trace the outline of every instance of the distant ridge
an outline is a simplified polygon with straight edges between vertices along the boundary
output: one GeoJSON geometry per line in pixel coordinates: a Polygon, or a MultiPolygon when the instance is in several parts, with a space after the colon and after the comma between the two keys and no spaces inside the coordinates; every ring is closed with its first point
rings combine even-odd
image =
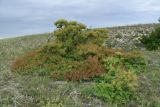
{"type": "Polygon", "coordinates": [[[126,27],[134,27],[147,26],[160,26],[160,23],[148,23],[144,24],[133,24],[123,25],[117,26],[107,27],[105,27],[110,29],[111,28],[126,27]]]}

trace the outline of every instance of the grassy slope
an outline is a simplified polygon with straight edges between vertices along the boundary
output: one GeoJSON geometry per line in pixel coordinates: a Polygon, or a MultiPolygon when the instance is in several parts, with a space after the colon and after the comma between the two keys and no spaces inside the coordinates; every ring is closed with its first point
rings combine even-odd
{"type": "MultiPolygon", "coordinates": [[[[96,99],[86,98],[85,99],[80,97],[78,91],[78,89],[88,84],[84,84],[71,83],[61,82],[55,82],[51,79],[45,77],[31,76],[25,76],[13,75],[10,70],[10,65],[15,58],[16,57],[28,51],[38,47],[40,46],[47,41],[47,39],[50,34],[41,34],[43,35],[38,35],[23,37],[16,38],[12,39],[8,39],[0,40],[0,107],[14,107],[12,106],[19,107],[58,107],[62,105],[66,105],[68,107],[82,107],[100,107],[100,105],[104,105],[103,103],[96,99]]],[[[160,72],[160,51],[156,51],[152,52],[143,50],[145,57],[149,60],[148,71],[149,72],[144,73],[140,78],[141,87],[140,88],[141,95],[139,96],[144,100],[141,100],[139,106],[142,107],[155,107],[160,107],[160,72]]]]}
{"type": "Polygon", "coordinates": [[[20,55],[32,49],[37,47],[39,45],[46,41],[47,36],[41,35],[43,36],[35,36],[23,37],[12,39],[8,39],[0,40],[0,105],[5,107],[7,106],[11,106],[19,104],[20,102],[23,98],[21,98],[25,96],[19,91],[19,87],[20,83],[18,82],[23,81],[22,78],[14,77],[11,72],[10,69],[10,65],[13,60],[15,57],[20,55]],[[19,79],[20,81],[16,81],[17,78],[17,80],[19,79]]]}

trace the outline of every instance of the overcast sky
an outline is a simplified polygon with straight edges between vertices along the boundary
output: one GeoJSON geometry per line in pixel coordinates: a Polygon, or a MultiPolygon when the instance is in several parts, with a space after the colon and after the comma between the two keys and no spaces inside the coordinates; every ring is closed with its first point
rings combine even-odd
{"type": "Polygon", "coordinates": [[[160,0],[0,0],[0,38],[16,36],[27,34],[41,33],[46,32],[50,32],[54,30],[53,22],[57,20],[58,19],[63,18],[71,20],[76,20],[86,24],[90,27],[102,27],[122,25],[131,24],[148,23],[152,23],[157,22],[158,18],[160,15],[160,0]]]}

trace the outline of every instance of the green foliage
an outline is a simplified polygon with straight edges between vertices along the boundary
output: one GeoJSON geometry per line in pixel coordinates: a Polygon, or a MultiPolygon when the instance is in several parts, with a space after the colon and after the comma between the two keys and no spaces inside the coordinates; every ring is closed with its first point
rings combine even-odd
{"type": "Polygon", "coordinates": [[[43,53],[47,55],[53,55],[51,56],[56,55],[62,56],[66,54],[65,49],[64,51],[62,44],[63,46],[63,44],[57,41],[53,42],[55,43],[49,43],[44,46],[41,50],[41,53],[43,53]]]}
{"type": "Polygon", "coordinates": [[[88,88],[86,89],[85,87],[84,90],[82,92],[86,94],[86,95],[91,94],[91,95],[96,97],[104,101],[109,103],[111,102],[113,104],[117,104],[118,106],[122,106],[126,104],[130,101],[134,100],[135,95],[134,90],[127,89],[128,87],[126,86],[125,88],[125,81],[120,82],[119,80],[117,83],[118,84],[110,83],[96,83],[95,85],[91,86],[88,88]]]}
{"type": "Polygon", "coordinates": [[[141,40],[141,41],[148,50],[157,50],[160,46],[160,27],[157,27],[152,33],[147,36],[143,36],[141,40]]]}
{"type": "Polygon", "coordinates": [[[137,74],[139,74],[146,71],[146,61],[143,57],[139,56],[135,57],[132,57],[124,58],[123,62],[124,62],[125,67],[132,70],[133,71],[137,74]]]}
{"type": "Polygon", "coordinates": [[[81,91],[84,93],[92,96],[96,96],[98,98],[102,99],[102,100],[107,102],[111,102],[120,106],[127,104],[128,102],[136,99],[136,93],[135,93],[138,88],[138,78],[137,73],[143,72],[143,68],[144,70],[146,68],[144,59],[141,56],[137,55],[131,55],[135,52],[131,53],[125,53],[128,55],[123,55],[123,54],[119,52],[119,53],[116,52],[117,55],[104,58],[103,60],[103,64],[105,69],[105,73],[102,75],[96,78],[94,78],[95,84],[91,87],[85,88],[81,91]],[[140,65],[143,64],[145,65],[140,65]]]}
{"type": "Polygon", "coordinates": [[[76,46],[80,44],[93,43],[100,45],[102,45],[104,41],[104,40],[108,38],[108,31],[105,29],[87,29],[85,25],[77,22],[75,21],[67,21],[63,19],[56,21],[55,24],[57,28],[57,29],[58,30],[54,31],[54,36],[56,36],[56,41],[58,41],[62,42],[62,47],[65,51],[67,53],[73,53],[74,49],[75,51],[76,46]]]}
{"type": "Polygon", "coordinates": [[[87,37],[87,41],[91,43],[93,43],[101,46],[103,44],[104,40],[106,40],[108,37],[108,33],[107,29],[103,28],[97,28],[95,29],[91,29],[86,31],[85,33],[87,37]]]}
{"type": "Polygon", "coordinates": [[[70,22],[63,19],[56,21],[55,24],[57,28],[56,32],[55,30],[54,32],[54,36],[56,36],[56,40],[62,42],[62,47],[65,51],[67,53],[71,53],[75,48],[75,47],[77,44],[85,42],[85,37],[82,33],[84,29],[85,31],[86,27],[86,26],[80,23],[78,23],[75,21],[70,21],[70,22]]]}

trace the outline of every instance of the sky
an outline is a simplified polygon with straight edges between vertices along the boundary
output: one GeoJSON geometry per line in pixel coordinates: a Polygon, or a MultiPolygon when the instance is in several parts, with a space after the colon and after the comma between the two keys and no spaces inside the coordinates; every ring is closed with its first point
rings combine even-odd
{"type": "Polygon", "coordinates": [[[154,23],[158,22],[158,17],[160,17],[160,0],[0,0],[0,38],[12,37],[25,35],[30,34],[43,33],[47,32],[51,32],[55,29],[54,24],[55,21],[59,19],[75,20],[84,23],[89,27],[107,27],[125,25],[135,24],[148,23],[154,23]]]}

